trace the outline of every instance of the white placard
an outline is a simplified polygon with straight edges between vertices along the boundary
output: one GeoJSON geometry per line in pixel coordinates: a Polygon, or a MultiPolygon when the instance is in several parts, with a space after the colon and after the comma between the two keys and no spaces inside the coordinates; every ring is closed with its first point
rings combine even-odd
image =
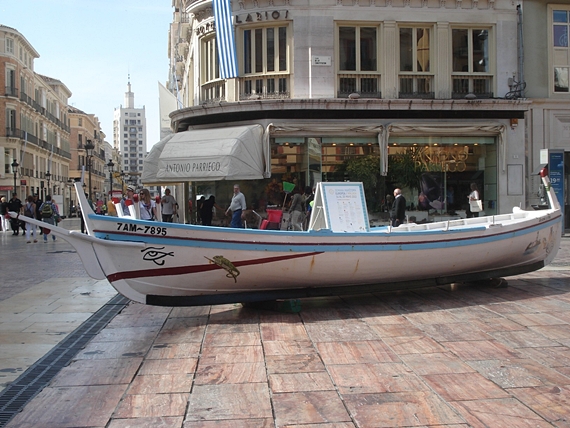
{"type": "Polygon", "coordinates": [[[370,231],[366,204],[363,187],[362,183],[342,182],[329,182],[327,183],[318,183],[315,195],[315,200],[309,230],[329,229],[334,232],[363,232],[370,231]]]}
{"type": "Polygon", "coordinates": [[[332,60],[331,56],[319,56],[313,55],[312,58],[312,65],[317,66],[331,66],[332,64],[332,60]]]}

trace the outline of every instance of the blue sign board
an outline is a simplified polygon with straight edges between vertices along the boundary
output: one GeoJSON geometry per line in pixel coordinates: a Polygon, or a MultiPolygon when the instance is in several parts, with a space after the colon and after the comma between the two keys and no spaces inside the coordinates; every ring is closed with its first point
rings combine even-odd
{"type": "Polygon", "coordinates": [[[562,215],[564,216],[564,150],[549,150],[548,172],[552,188],[553,188],[556,195],[561,208],[562,215]]]}

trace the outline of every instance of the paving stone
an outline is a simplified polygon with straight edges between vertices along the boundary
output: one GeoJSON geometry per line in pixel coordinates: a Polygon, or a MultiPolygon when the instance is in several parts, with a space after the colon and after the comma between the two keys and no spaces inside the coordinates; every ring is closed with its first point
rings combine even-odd
{"type": "MultiPolygon", "coordinates": [[[[155,307],[131,303],[76,355],[6,427],[84,427],[263,428],[276,427],[331,428],[429,426],[460,428],[483,426],[534,427],[568,426],[570,414],[570,237],[565,237],[554,267],[510,278],[508,288],[462,286],[302,300],[300,313],[283,313],[233,304],[185,308],[155,307]]],[[[34,265],[29,279],[14,278],[0,283],[0,388],[9,385],[116,293],[108,283],[88,278],[75,251],[62,240],[46,246],[26,246],[23,239],[14,244],[15,267],[21,272],[34,265]]],[[[2,251],[13,241],[1,236],[2,251]]]]}

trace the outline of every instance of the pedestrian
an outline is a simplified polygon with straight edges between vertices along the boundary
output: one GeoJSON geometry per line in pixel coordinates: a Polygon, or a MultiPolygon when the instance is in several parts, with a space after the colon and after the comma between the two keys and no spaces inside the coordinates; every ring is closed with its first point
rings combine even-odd
{"type": "Polygon", "coordinates": [[[1,227],[3,232],[7,232],[9,227],[9,220],[7,216],[8,209],[7,208],[8,204],[5,197],[3,195],[0,200],[0,215],[1,217],[0,221],[1,227]]]}
{"type": "Polygon", "coordinates": [[[305,186],[303,197],[303,202],[305,209],[305,218],[303,226],[303,230],[307,230],[310,219],[312,207],[314,199],[314,190],[309,186],[305,186]]]}
{"type": "Polygon", "coordinates": [[[243,228],[243,225],[241,217],[243,210],[247,209],[245,197],[240,191],[240,186],[237,184],[235,184],[233,189],[234,193],[229,207],[226,211],[226,215],[228,215],[230,210],[232,213],[232,217],[230,225],[234,228],[243,228]]]}
{"type": "Polygon", "coordinates": [[[480,196],[477,184],[473,182],[470,185],[471,192],[468,197],[469,204],[468,204],[466,212],[466,217],[468,218],[479,217],[479,212],[480,211],[479,207],[476,208],[478,211],[474,211],[474,210],[471,206],[471,201],[480,201],[480,196]]]}
{"type": "Polygon", "coordinates": [[[165,188],[165,196],[161,199],[162,217],[162,222],[173,222],[173,216],[177,213],[178,205],[176,199],[172,196],[169,188],[165,188]]]}
{"type": "Polygon", "coordinates": [[[295,193],[292,198],[289,210],[289,226],[291,230],[302,231],[305,217],[305,206],[303,202],[303,196],[299,193],[295,193]]]}
{"type": "Polygon", "coordinates": [[[205,197],[203,194],[197,202],[197,224],[203,223],[202,215],[204,208],[205,197]]]}
{"type": "Polygon", "coordinates": [[[202,225],[207,226],[211,226],[213,215],[213,209],[215,208],[223,212],[223,210],[216,202],[214,194],[210,196],[207,200],[202,201],[200,216],[201,216],[202,225]]]}
{"type": "MultiPolygon", "coordinates": [[[[84,215],[83,211],[80,210],[81,217],[81,233],[86,233],[86,231],[84,215]]],[[[84,193],[85,197],[87,200],[89,206],[94,212],[94,206],[92,200],[89,195],[88,193],[84,193]]]]}
{"type": "MultiPolygon", "coordinates": [[[[17,198],[17,193],[14,192],[11,198],[7,204],[7,212],[14,212],[21,215],[23,205],[20,199],[17,198]]],[[[16,218],[11,218],[10,221],[11,228],[14,236],[19,235],[20,221],[16,218]]]]}
{"type": "Polygon", "coordinates": [[[404,223],[406,206],[406,201],[402,193],[400,188],[396,188],[394,191],[394,199],[390,213],[390,218],[392,222],[392,227],[397,227],[404,223]]]}
{"type": "MultiPolygon", "coordinates": [[[[52,202],[51,195],[46,195],[46,199],[40,208],[41,216],[42,221],[46,223],[54,226],[59,219],[59,214],[58,210],[57,205],[52,202]]],[[[51,229],[44,227],[43,230],[43,239],[44,243],[47,243],[47,236],[51,229]]],[[[56,242],[56,237],[52,233],[52,240],[56,242]]]]}
{"type": "Polygon", "coordinates": [[[38,193],[35,193],[34,196],[34,202],[36,206],[36,219],[41,219],[41,215],[40,208],[43,203],[43,202],[39,197],[38,193]]]}
{"type": "MultiPolygon", "coordinates": [[[[36,205],[34,202],[34,196],[29,195],[25,204],[24,205],[24,216],[30,218],[36,219],[36,215],[37,209],[36,205]]],[[[27,243],[31,243],[31,239],[33,238],[33,242],[37,244],[36,233],[36,226],[28,222],[25,222],[26,229],[25,234],[27,243]]]]}
{"type": "Polygon", "coordinates": [[[131,205],[134,205],[134,196],[135,190],[134,186],[130,185],[128,185],[126,189],[126,194],[121,200],[121,204],[123,211],[123,215],[128,216],[132,216],[128,207],[131,205]]]}
{"type": "Polygon", "coordinates": [[[140,191],[140,200],[139,204],[140,208],[140,219],[145,220],[156,221],[157,216],[156,213],[156,205],[155,201],[151,199],[149,190],[145,188],[140,191]]]}

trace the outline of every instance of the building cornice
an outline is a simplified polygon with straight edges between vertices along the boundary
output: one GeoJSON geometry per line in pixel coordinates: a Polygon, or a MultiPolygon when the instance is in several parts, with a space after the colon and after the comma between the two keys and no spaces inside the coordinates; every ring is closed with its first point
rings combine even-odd
{"type": "Polygon", "coordinates": [[[495,119],[524,118],[524,113],[530,109],[532,100],[514,100],[494,99],[456,100],[362,99],[294,99],[292,100],[261,100],[220,103],[189,107],[174,111],[170,116],[175,131],[183,131],[192,126],[210,124],[238,122],[250,120],[275,119],[308,119],[321,120],[352,119],[495,119]]]}

